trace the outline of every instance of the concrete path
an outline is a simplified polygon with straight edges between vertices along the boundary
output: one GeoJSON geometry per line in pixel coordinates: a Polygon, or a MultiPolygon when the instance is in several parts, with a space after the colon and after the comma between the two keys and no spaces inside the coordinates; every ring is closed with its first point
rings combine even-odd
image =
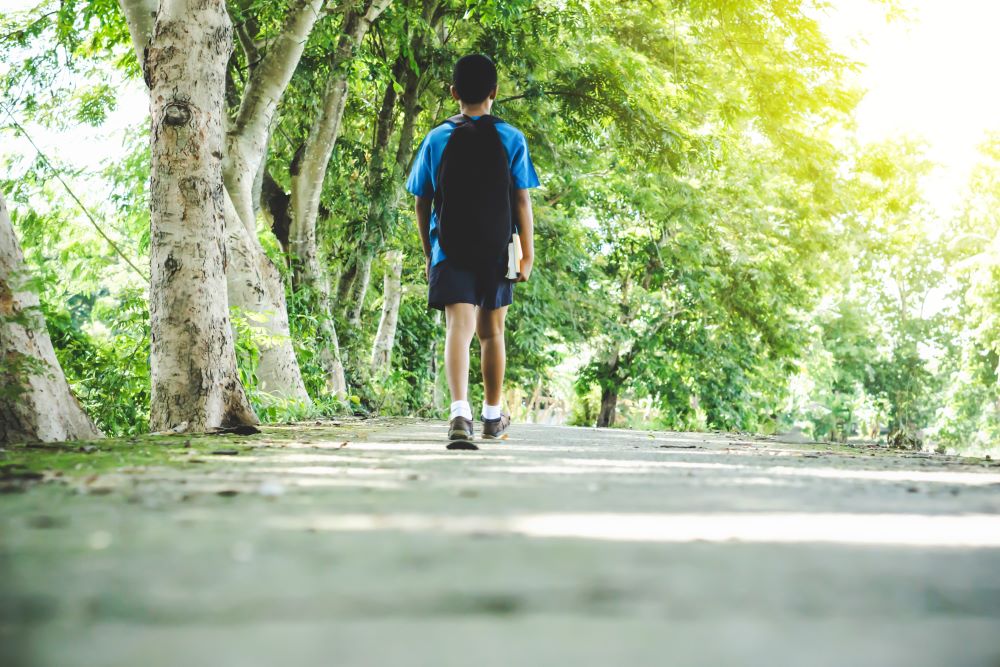
{"type": "Polygon", "coordinates": [[[0,498],[0,665],[159,667],[172,665],[687,665],[1000,665],[1000,466],[946,457],[748,440],[726,434],[678,434],[516,425],[508,441],[481,444],[480,451],[445,451],[443,424],[398,421],[270,428],[209,456],[187,454],[175,437],[176,465],[117,469],[91,478],[64,476],[0,498]]]}

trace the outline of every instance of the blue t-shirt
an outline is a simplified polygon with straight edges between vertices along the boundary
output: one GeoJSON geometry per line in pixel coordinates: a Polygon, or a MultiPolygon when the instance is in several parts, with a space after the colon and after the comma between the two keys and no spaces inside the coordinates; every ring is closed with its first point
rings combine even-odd
{"type": "MultiPolygon", "coordinates": [[[[436,190],[438,170],[444,149],[455,127],[451,122],[445,122],[429,132],[421,144],[406,183],[406,190],[416,196],[432,199],[436,190]]],[[[495,126],[508,155],[515,188],[524,189],[539,187],[540,183],[529,154],[525,137],[518,129],[502,121],[495,126]]],[[[437,212],[432,210],[429,232],[432,253],[432,264],[435,265],[446,259],[438,241],[437,228],[437,212]]]]}

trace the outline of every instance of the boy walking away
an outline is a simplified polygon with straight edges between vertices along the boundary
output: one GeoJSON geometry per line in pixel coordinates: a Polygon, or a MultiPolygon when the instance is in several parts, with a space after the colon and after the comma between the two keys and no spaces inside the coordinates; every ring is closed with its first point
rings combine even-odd
{"type": "Polygon", "coordinates": [[[468,398],[469,349],[474,334],[479,336],[485,399],[482,411],[482,438],[505,438],[511,416],[501,411],[501,393],[506,362],[504,331],[505,316],[513,298],[514,283],[528,281],[533,265],[533,219],[529,190],[540,185],[522,132],[489,113],[497,93],[497,69],[485,55],[467,55],[454,66],[451,94],[462,112],[433,129],[422,142],[405,187],[416,197],[416,215],[426,261],[430,307],[445,311],[446,323],[445,368],[452,398],[448,440],[467,441],[473,437],[472,413],[468,398]],[[509,256],[520,245],[520,270],[509,256]]]}

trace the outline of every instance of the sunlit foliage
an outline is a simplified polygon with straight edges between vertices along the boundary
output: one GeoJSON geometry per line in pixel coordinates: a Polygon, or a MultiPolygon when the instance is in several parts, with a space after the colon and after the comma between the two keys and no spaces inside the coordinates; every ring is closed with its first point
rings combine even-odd
{"type": "MultiPolygon", "coordinates": [[[[289,289],[289,313],[299,361],[316,407],[307,414],[254,391],[255,323],[234,313],[243,377],[263,418],[284,419],[342,411],[438,415],[442,405],[442,323],[425,306],[423,267],[409,200],[400,187],[411,155],[424,133],[454,111],[446,92],[451,62],[466,51],[488,52],[499,64],[502,84],[494,112],[525,131],[544,186],[535,195],[538,260],[533,280],[518,288],[508,330],[508,376],[522,416],[553,400],[575,423],[750,430],[769,432],[799,427],[812,437],[840,440],[855,436],[959,448],[995,446],[1000,430],[997,370],[1000,346],[1000,137],[989,138],[956,219],[942,222],[923,196],[923,182],[932,167],[917,139],[858,146],[850,139],[852,115],[861,93],[851,81],[859,66],[832,49],[818,23],[821,0],[588,2],[577,0],[395,0],[346,66],[350,95],[323,191],[318,233],[337,299],[334,312],[352,387],[346,403],[327,396],[314,342],[324,334],[310,294],[289,289]],[[382,252],[404,249],[403,295],[393,368],[386,378],[370,378],[365,365],[381,309],[382,252]],[[371,270],[368,290],[356,290],[358,270],[367,261],[371,270]]],[[[48,325],[70,382],[98,424],[108,433],[135,433],[146,429],[148,356],[143,277],[124,264],[122,253],[144,268],[148,262],[146,120],[137,117],[119,154],[98,173],[77,173],[26,150],[3,165],[1,186],[8,196],[28,259],[44,281],[48,325]],[[54,177],[61,172],[93,210],[91,222],[54,177]],[[118,248],[96,233],[95,221],[118,248]]],[[[30,12],[0,17],[0,137],[18,136],[12,117],[38,133],[102,125],[116,106],[119,82],[142,85],[123,19],[115,2],[45,3],[30,12]]],[[[269,146],[267,175],[286,192],[341,30],[341,5],[331,5],[315,28],[280,108],[269,146]]],[[[281,26],[282,3],[233,2],[232,17],[264,45],[281,26]]],[[[279,267],[289,266],[265,209],[260,218],[260,239],[279,267]]],[[[230,62],[230,97],[237,101],[251,66],[238,49],[230,62]]]]}

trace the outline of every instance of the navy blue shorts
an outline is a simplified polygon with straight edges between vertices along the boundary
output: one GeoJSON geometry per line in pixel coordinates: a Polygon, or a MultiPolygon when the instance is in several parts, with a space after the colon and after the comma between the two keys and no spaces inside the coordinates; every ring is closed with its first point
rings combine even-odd
{"type": "Polygon", "coordinates": [[[469,303],[488,310],[494,310],[511,304],[513,299],[514,282],[504,277],[501,267],[494,271],[478,272],[452,266],[446,259],[430,268],[429,279],[429,306],[442,311],[446,305],[457,303],[469,303]]]}

